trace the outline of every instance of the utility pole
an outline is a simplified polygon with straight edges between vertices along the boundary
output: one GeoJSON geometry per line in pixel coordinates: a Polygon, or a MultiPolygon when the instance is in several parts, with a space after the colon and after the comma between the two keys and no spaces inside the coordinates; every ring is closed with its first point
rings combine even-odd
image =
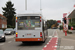
{"type": "Polygon", "coordinates": [[[40,11],[42,11],[41,4],[41,0],[40,1],[40,11]]]}
{"type": "Polygon", "coordinates": [[[25,0],[25,10],[27,10],[27,0],[25,0]]]}

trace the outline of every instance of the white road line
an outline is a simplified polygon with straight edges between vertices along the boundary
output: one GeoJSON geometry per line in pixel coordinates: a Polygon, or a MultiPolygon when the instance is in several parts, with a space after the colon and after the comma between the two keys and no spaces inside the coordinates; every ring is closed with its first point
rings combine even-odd
{"type": "Polygon", "coordinates": [[[11,41],[7,42],[9,43],[13,42],[11,41]]]}
{"type": "Polygon", "coordinates": [[[52,38],[48,41],[51,42],[52,38]]]}
{"type": "Polygon", "coordinates": [[[57,30],[56,32],[56,33],[58,37],[57,30]]]}
{"type": "Polygon", "coordinates": [[[46,45],[43,47],[48,47],[46,45]]]}
{"type": "Polygon", "coordinates": [[[56,47],[58,46],[53,46],[56,47]]]}
{"type": "Polygon", "coordinates": [[[4,45],[6,43],[1,43],[0,45],[4,45]]]}
{"type": "Polygon", "coordinates": [[[49,38],[52,38],[52,36],[49,36],[49,38]]]}
{"type": "Polygon", "coordinates": [[[55,36],[53,37],[57,37],[59,36],[55,36]]]}
{"type": "Polygon", "coordinates": [[[54,29],[52,37],[54,35],[55,31],[54,29]]]}
{"type": "Polygon", "coordinates": [[[49,44],[48,42],[47,44],[49,44]]]}
{"type": "Polygon", "coordinates": [[[58,44],[57,42],[56,44],[58,44]]]}

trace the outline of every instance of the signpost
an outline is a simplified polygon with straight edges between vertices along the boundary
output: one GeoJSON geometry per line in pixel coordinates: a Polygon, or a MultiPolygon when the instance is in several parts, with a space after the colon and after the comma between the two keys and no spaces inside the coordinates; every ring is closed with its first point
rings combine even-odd
{"type": "Polygon", "coordinates": [[[67,32],[68,28],[67,29],[68,25],[64,24],[64,26],[65,36],[67,36],[67,32]]]}
{"type": "Polygon", "coordinates": [[[65,32],[65,36],[67,36],[68,24],[68,18],[66,18],[67,13],[64,13],[63,16],[63,31],[65,32]]]}

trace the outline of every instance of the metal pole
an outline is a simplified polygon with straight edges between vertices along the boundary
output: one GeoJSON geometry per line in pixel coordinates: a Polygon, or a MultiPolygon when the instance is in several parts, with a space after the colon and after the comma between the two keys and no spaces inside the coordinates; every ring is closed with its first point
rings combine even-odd
{"type": "Polygon", "coordinates": [[[41,7],[41,0],[40,1],[40,12],[42,10],[41,7]]]}
{"type": "Polygon", "coordinates": [[[25,10],[27,10],[27,0],[25,0],[25,10]]]}
{"type": "Polygon", "coordinates": [[[10,1],[12,0],[7,0],[10,1]]]}

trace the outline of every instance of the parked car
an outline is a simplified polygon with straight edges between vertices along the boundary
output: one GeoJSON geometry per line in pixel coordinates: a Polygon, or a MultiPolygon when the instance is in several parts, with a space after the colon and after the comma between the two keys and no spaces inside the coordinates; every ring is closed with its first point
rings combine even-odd
{"type": "Polygon", "coordinates": [[[7,28],[4,32],[4,34],[14,34],[14,32],[13,28],[7,28]]]}
{"type": "Polygon", "coordinates": [[[0,41],[4,41],[5,43],[6,40],[3,30],[0,30],[0,41]]]}

